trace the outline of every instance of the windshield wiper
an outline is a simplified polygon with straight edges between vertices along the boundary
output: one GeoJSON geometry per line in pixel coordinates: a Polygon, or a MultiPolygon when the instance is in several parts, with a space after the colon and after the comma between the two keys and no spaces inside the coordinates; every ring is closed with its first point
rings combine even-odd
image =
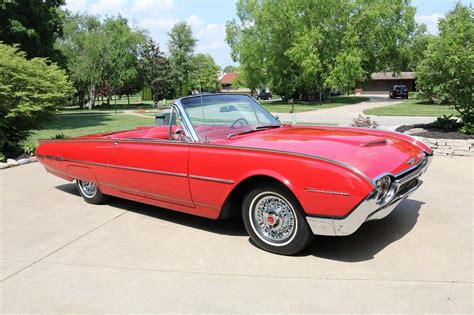
{"type": "Polygon", "coordinates": [[[228,135],[227,138],[228,139],[229,139],[234,136],[246,134],[262,130],[273,128],[279,128],[282,126],[280,125],[261,125],[259,126],[258,126],[253,129],[252,129],[245,131],[233,133],[228,135]]]}

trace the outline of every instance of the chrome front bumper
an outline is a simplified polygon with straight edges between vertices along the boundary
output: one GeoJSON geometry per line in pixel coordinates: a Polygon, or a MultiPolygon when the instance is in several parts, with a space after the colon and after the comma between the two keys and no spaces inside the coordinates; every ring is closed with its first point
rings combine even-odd
{"type": "Polygon", "coordinates": [[[433,157],[426,155],[422,161],[417,165],[405,171],[394,176],[395,177],[396,193],[394,198],[386,204],[381,205],[377,203],[375,190],[371,192],[350,214],[343,218],[329,218],[323,217],[307,216],[307,221],[313,233],[317,235],[338,236],[343,236],[352,234],[366,221],[382,219],[387,216],[398,206],[401,201],[410,195],[421,186],[422,182],[419,178],[424,174],[433,157]]]}

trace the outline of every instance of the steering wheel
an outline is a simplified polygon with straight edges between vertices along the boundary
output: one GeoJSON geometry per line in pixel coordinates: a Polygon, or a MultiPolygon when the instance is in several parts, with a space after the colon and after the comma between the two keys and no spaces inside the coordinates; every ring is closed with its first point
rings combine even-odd
{"type": "Polygon", "coordinates": [[[242,118],[239,118],[232,123],[231,128],[236,128],[234,127],[238,124],[236,123],[240,123],[240,126],[243,127],[245,125],[249,125],[249,123],[245,118],[241,117],[242,118]]]}

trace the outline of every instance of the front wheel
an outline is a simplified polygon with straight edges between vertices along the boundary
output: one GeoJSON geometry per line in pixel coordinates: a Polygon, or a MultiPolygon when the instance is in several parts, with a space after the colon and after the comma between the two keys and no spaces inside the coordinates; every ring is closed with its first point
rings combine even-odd
{"type": "Polygon", "coordinates": [[[245,197],[242,208],[244,224],[252,240],[261,248],[270,252],[285,255],[290,255],[298,253],[310,244],[314,236],[303,214],[303,210],[294,196],[286,190],[276,185],[263,186],[252,191],[245,197]]]}
{"type": "Polygon", "coordinates": [[[93,204],[99,204],[105,202],[108,198],[108,196],[103,194],[95,183],[80,180],[76,180],[76,184],[79,192],[80,194],[86,202],[93,204]]]}

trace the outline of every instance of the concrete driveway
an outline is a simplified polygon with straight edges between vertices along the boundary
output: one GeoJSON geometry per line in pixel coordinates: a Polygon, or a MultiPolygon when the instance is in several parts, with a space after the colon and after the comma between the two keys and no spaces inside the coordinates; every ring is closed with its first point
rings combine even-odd
{"type": "Polygon", "coordinates": [[[346,237],[317,237],[310,248],[297,257],[279,256],[254,248],[239,221],[212,221],[116,198],[107,205],[95,206],[83,202],[76,192],[74,185],[46,173],[38,163],[0,171],[1,189],[1,245],[0,304],[2,313],[41,312],[45,313],[100,312],[257,312],[261,313],[372,312],[408,313],[437,312],[473,313],[473,158],[436,157],[424,178],[425,183],[409,200],[405,200],[392,215],[381,221],[367,223],[354,235],[346,237]]]}
{"type": "MultiPolygon", "coordinates": [[[[364,110],[374,108],[387,106],[392,104],[396,104],[405,101],[400,99],[391,99],[387,96],[383,95],[363,95],[370,98],[369,101],[363,102],[356,104],[342,106],[331,108],[320,109],[316,110],[298,113],[295,114],[297,123],[318,123],[342,125],[347,126],[351,124],[354,118],[360,114],[366,116],[363,112],[364,110]]],[[[392,129],[403,124],[429,123],[435,120],[437,117],[409,116],[369,116],[379,124],[380,128],[385,129],[392,129]]],[[[292,115],[288,113],[273,113],[273,115],[279,116],[280,120],[286,122],[292,122],[292,115]]]]}

